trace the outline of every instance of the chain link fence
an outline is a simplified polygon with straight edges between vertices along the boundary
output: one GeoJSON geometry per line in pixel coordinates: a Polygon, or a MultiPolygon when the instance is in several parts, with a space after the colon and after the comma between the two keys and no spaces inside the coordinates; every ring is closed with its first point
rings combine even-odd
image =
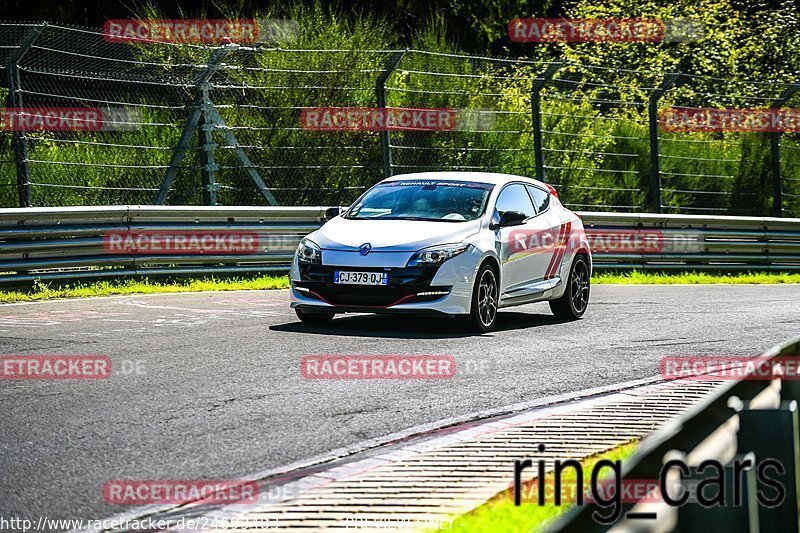
{"type": "Polygon", "coordinates": [[[110,116],[121,109],[115,128],[86,131],[14,131],[0,127],[0,203],[3,207],[136,204],[211,205],[346,205],[382,177],[401,173],[446,170],[492,171],[530,176],[552,183],[567,206],[580,210],[714,214],[800,216],[800,144],[796,133],[664,131],[658,124],[659,111],[669,107],[710,108],[791,107],[798,86],[766,82],[708,78],[636,68],[625,70],[593,65],[479,57],[412,50],[292,50],[263,46],[206,46],[152,42],[129,44],[109,42],[100,30],[39,23],[0,23],[0,94],[8,108],[97,108],[110,116]],[[401,128],[376,131],[307,129],[300,118],[304,110],[324,108],[404,108],[450,110],[458,117],[454,127],[437,131],[401,128]]]}

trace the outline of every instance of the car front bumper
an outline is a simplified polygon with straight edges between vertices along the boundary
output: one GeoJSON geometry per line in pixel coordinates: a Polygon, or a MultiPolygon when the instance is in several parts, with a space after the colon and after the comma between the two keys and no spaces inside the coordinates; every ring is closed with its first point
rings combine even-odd
{"type": "Polygon", "coordinates": [[[291,271],[291,307],[339,313],[400,313],[446,315],[468,314],[470,309],[473,281],[476,265],[476,255],[468,251],[447,261],[441,265],[432,267],[394,267],[343,265],[300,265],[295,258],[291,271]],[[387,272],[388,282],[387,286],[343,285],[333,283],[333,274],[335,270],[387,272]]]}

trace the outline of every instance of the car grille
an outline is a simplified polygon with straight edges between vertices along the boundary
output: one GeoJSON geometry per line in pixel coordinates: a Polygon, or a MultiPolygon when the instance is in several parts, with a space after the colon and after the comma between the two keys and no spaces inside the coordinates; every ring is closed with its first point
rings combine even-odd
{"type": "Polygon", "coordinates": [[[333,304],[359,306],[388,306],[404,298],[429,289],[429,286],[418,286],[406,285],[399,287],[351,286],[337,286],[322,287],[318,292],[324,299],[333,304]]]}
{"type": "MultiPolygon", "coordinates": [[[[302,265],[301,270],[301,281],[296,285],[309,289],[326,301],[335,305],[377,307],[385,307],[421,292],[442,291],[449,291],[450,287],[432,287],[430,283],[438,268],[432,267],[398,268],[392,269],[360,268],[351,270],[384,272],[388,273],[388,286],[333,285],[333,270],[348,270],[348,267],[335,267],[315,265],[302,265]]],[[[432,294],[405,300],[404,303],[430,301],[442,298],[445,294],[432,294]]]]}

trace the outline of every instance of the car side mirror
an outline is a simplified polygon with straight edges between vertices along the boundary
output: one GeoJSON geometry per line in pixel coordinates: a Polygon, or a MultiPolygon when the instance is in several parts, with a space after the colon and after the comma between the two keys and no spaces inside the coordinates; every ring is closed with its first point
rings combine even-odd
{"type": "Polygon", "coordinates": [[[341,214],[342,210],[341,206],[328,207],[325,212],[324,219],[326,221],[330,220],[341,214]]]}
{"type": "Polygon", "coordinates": [[[499,221],[493,224],[494,227],[489,229],[496,229],[524,224],[527,217],[524,213],[516,211],[507,211],[500,217],[499,221]]]}

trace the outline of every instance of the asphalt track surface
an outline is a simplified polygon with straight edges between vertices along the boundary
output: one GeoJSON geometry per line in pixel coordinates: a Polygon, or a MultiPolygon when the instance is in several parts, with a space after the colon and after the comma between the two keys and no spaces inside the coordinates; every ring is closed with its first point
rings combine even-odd
{"type": "Polygon", "coordinates": [[[478,336],[465,333],[446,319],[354,315],[337,318],[331,327],[302,326],[288,306],[288,291],[255,291],[114,297],[0,306],[0,354],[105,355],[112,359],[113,375],[106,380],[0,380],[0,516],[33,519],[41,517],[99,519],[132,510],[103,501],[103,484],[114,479],[230,479],[281,466],[341,447],[422,424],[516,403],[658,375],[660,358],[672,355],[753,355],[800,332],[800,286],[594,286],[588,314],[578,322],[558,322],[543,303],[501,311],[496,332],[478,336]],[[300,358],[313,354],[433,354],[454,356],[458,370],[454,378],[438,380],[309,380],[300,376],[300,358]]]}

